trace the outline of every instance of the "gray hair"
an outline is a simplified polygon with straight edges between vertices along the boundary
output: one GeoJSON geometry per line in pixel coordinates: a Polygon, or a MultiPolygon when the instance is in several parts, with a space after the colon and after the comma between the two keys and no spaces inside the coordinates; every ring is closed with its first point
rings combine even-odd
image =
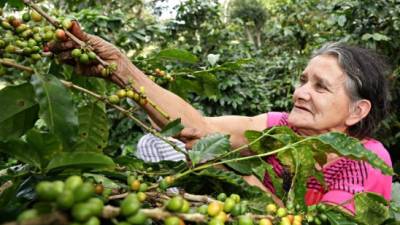
{"type": "Polygon", "coordinates": [[[354,102],[365,98],[371,102],[371,110],[369,114],[358,123],[350,127],[348,131],[351,136],[361,139],[367,137],[371,137],[373,133],[377,128],[381,120],[383,120],[388,113],[389,103],[389,92],[387,82],[385,77],[390,71],[388,64],[385,61],[382,56],[370,50],[335,42],[326,44],[314,53],[313,57],[320,55],[332,55],[337,57],[339,65],[347,76],[345,85],[350,99],[354,102]]]}

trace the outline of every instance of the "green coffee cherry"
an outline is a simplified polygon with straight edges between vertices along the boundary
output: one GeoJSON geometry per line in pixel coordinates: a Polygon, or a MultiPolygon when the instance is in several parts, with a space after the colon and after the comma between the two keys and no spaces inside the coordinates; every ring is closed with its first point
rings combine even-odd
{"type": "Polygon", "coordinates": [[[241,225],[253,225],[253,221],[251,217],[246,215],[241,215],[243,216],[239,216],[239,219],[238,224],[241,225]]]}
{"type": "Polygon", "coordinates": [[[164,224],[167,225],[180,225],[180,219],[178,217],[174,216],[169,216],[171,217],[167,217],[164,221],[164,224]]]}
{"type": "Polygon", "coordinates": [[[72,207],[74,203],[74,196],[73,191],[66,189],[62,194],[58,196],[57,201],[57,206],[62,209],[68,209],[72,207]]]}
{"type": "Polygon", "coordinates": [[[236,203],[239,203],[240,201],[240,196],[237,194],[231,194],[230,197],[231,198],[234,200],[235,200],[236,203]]]}
{"type": "Polygon", "coordinates": [[[98,218],[94,216],[90,217],[83,225],[99,225],[101,224],[99,218],[98,218]]]}
{"type": "Polygon", "coordinates": [[[95,53],[90,51],[90,52],[87,53],[90,60],[94,60],[98,58],[97,57],[95,53]]]}
{"type": "Polygon", "coordinates": [[[281,218],[287,215],[287,210],[284,208],[279,208],[277,211],[276,215],[279,217],[281,217],[281,218]]]}
{"type": "Polygon", "coordinates": [[[224,193],[220,193],[217,197],[217,200],[222,201],[222,202],[226,200],[225,199],[227,198],[227,195],[224,193]]]}
{"type": "Polygon", "coordinates": [[[145,214],[141,211],[140,211],[135,214],[136,215],[131,216],[128,218],[127,219],[128,222],[133,225],[141,225],[145,223],[147,219],[148,218],[146,214],[145,214]]]}
{"type": "Polygon", "coordinates": [[[22,222],[24,221],[33,219],[38,217],[39,215],[38,211],[35,209],[29,209],[24,211],[18,216],[17,220],[18,222],[22,222]]]}
{"type": "Polygon", "coordinates": [[[277,209],[277,206],[273,203],[269,203],[271,204],[267,204],[265,210],[267,213],[272,215],[276,213],[277,209]]]}
{"type": "Polygon", "coordinates": [[[79,58],[79,62],[84,64],[88,64],[90,61],[88,54],[84,53],[83,52],[79,58]]]}
{"type": "Polygon", "coordinates": [[[146,192],[148,188],[148,187],[147,183],[141,183],[138,191],[141,192],[146,192]]]}
{"type": "Polygon", "coordinates": [[[57,190],[53,185],[53,183],[48,181],[41,181],[36,187],[36,192],[40,200],[48,201],[52,201],[56,200],[56,199],[60,193],[57,190]]]}
{"type": "Polygon", "coordinates": [[[169,186],[169,185],[165,179],[164,179],[160,181],[159,186],[161,190],[166,190],[169,186]]]}
{"type": "Polygon", "coordinates": [[[180,211],[180,209],[181,209],[183,205],[183,201],[184,199],[180,196],[176,196],[167,201],[167,203],[166,208],[171,211],[176,212],[180,211]]]}
{"type": "Polygon", "coordinates": [[[74,175],[69,177],[68,177],[65,182],[65,189],[67,189],[73,191],[79,186],[83,184],[83,181],[81,177],[79,176],[74,175]]]}
{"type": "Polygon", "coordinates": [[[104,204],[102,200],[96,197],[92,197],[94,198],[90,198],[87,202],[88,206],[91,210],[94,216],[100,216],[103,210],[104,206],[104,204]]]}
{"type": "Polygon", "coordinates": [[[76,59],[79,59],[82,53],[81,49],[73,49],[71,52],[71,56],[76,59]]]}
{"type": "Polygon", "coordinates": [[[88,207],[87,203],[77,203],[79,204],[75,204],[72,208],[71,213],[74,219],[80,222],[86,221],[91,217],[93,216],[92,210],[88,207]]]}
{"type": "Polygon", "coordinates": [[[228,213],[231,212],[235,205],[236,204],[235,200],[234,200],[231,198],[226,198],[226,199],[224,203],[224,211],[228,213]]]}
{"type": "Polygon", "coordinates": [[[124,216],[129,216],[133,215],[137,213],[141,205],[135,194],[129,194],[121,203],[121,214],[124,216]]]}
{"type": "Polygon", "coordinates": [[[190,203],[186,200],[184,198],[182,206],[180,210],[181,213],[188,213],[190,209],[190,203]]]}
{"type": "Polygon", "coordinates": [[[208,223],[208,225],[224,225],[224,222],[222,220],[215,218],[211,219],[208,223]]]}
{"type": "Polygon", "coordinates": [[[113,95],[109,96],[108,100],[113,104],[118,104],[120,100],[120,98],[116,95],[113,95]]]}
{"type": "Polygon", "coordinates": [[[82,202],[87,200],[92,197],[95,193],[94,187],[92,183],[86,182],[76,188],[74,191],[75,201],[78,202],[82,202]]]}
{"type": "Polygon", "coordinates": [[[204,214],[202,215],[207,215],[208,214],[207,210],[208,212],[208,205],[200,205],[202,206],[198,207],[196,211],[199,213],[204,214]]]}

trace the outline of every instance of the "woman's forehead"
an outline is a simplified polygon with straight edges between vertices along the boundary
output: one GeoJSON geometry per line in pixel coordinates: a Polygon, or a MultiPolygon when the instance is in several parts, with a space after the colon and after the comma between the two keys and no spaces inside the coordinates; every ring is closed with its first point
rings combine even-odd
{"type": "Polygon", "coordinates": [[[311,79],[324,80],[330,83],[334,83],[336,81],[341,81],[346,78],[344,71],[342,70],[336,57],[331,55],[320,55],[315,57],[310,60],[302,75],[308,77],[306,78],[311,79]]]}

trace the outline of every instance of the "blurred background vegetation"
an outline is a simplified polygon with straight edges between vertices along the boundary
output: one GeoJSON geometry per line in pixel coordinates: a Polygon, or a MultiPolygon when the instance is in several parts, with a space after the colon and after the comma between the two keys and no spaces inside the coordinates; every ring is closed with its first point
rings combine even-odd
{"type": "MultiPolygon", "coordinates": [[[[125,51],[135,64],[151,76],[155,68],[160,68],[175,79],[171,83],[157,77],[158,83],[178,94],[193,104],[204,114],[210,116],[231,114],[246,115],[254,115],[270,111],[288,111],[291,107],[291,98],[296,80],[304,68],[312,52],[327,42],[340,41],[373,49],[386,56],[393,67],[393,73],[388,77],[391,86],[392,110],[377,133],[376,138],[382,141],[389,150],[399,172],[399,155],[397,151],[400,141],[400,66],[400,43],[398,39],[400,32],[400,5],[397,0],[328,0],[324,1],[310,0],[190,0],[182,1],[173,8],[174,13],[168,17],[166,7],[172,2],[165,0],[91,0],[87,1],[75,0],[62,0],[58,1],[42,1],[42,5],[54,14],[63,17],[77,18],[88,33],[96,34],[110,41],[125,51]],[[157,60],[164,49],[183,49],[196,56],[199,60],[157,60]]],[[[111,155],[115,151],[134,151],[135,144],[143,132],[130,121],[117,113],[110,110],[110,146],[107,150],[111,155]]]]}

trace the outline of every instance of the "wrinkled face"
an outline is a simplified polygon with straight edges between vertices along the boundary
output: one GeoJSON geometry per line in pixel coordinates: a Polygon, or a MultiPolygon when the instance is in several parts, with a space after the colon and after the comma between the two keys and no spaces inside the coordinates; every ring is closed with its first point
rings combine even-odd
{"type": "Polygon", "coordinates": [[[289,124],[296,128],[299,133],[303,135],[315,135],[331,131],[336,131],[345,132],[347,129],[346,121],[350,115],[350,99],[345,89],[346,75],[341,69],[335,56],[327,55],[320,55],[311,59],[300,78],[299,84],[295,90],[293,96],[294,105],[288,119],[289,124]]]}

